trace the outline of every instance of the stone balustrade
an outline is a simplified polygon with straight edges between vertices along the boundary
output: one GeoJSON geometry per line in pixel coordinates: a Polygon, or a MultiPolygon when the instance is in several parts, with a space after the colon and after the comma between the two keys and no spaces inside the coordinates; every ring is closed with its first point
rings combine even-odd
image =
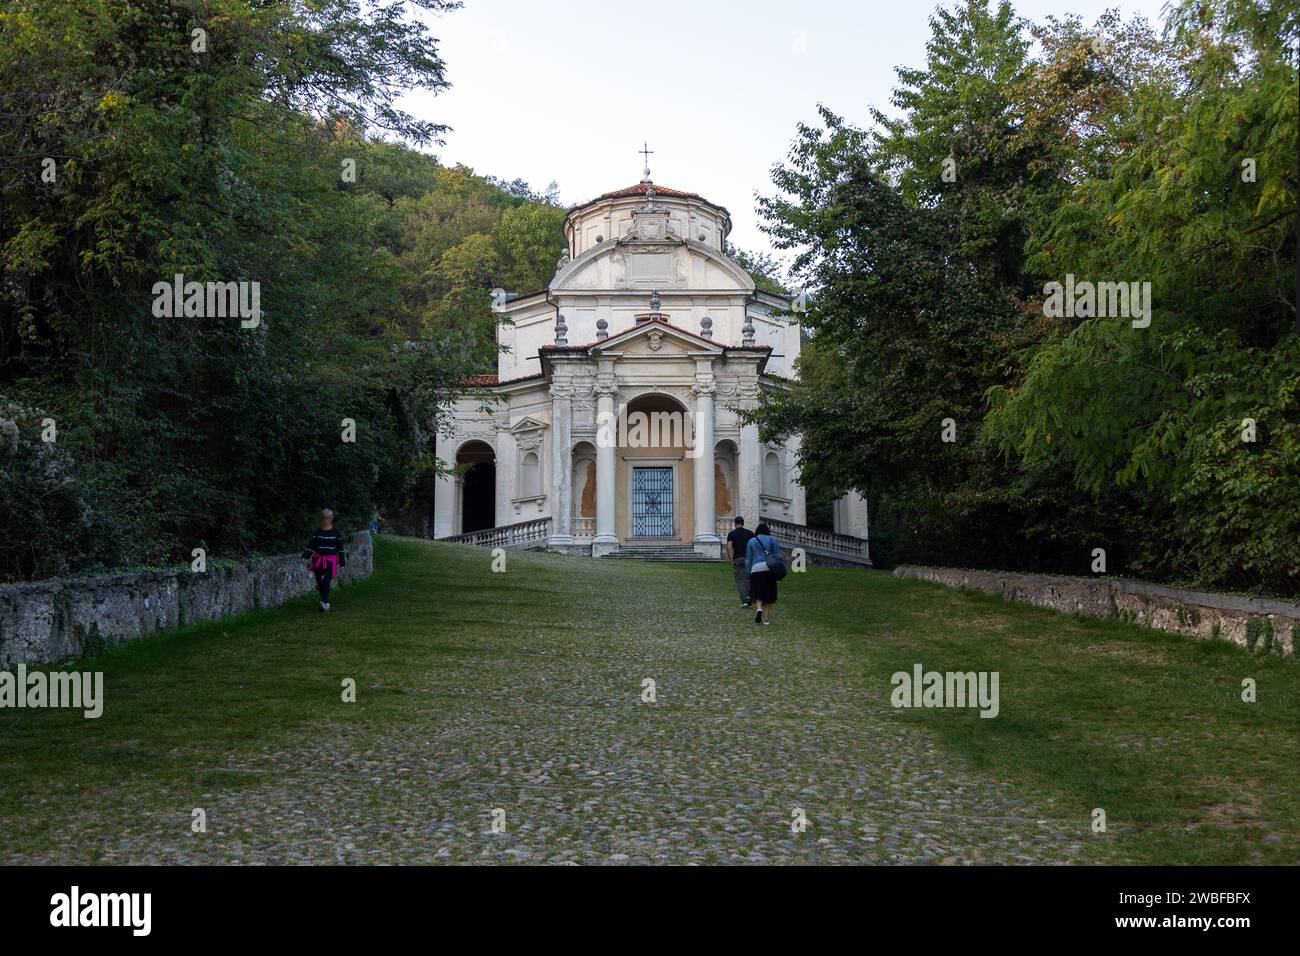
{"type": "Polygon", "coordinates": [[[866,540],[856,537],[813,528],[763,516],[762,521],[767,524],[784,549],[802,548],[807,552],[852,564],[871,566],[866,540]]]}
{"type": "Polygon", "coordinates": [[[467,544],[486,547],[525,547],[545,544],[550,535],[551,518],[541,518],[477,531],[440,539],[445,542],[467,544]]]}

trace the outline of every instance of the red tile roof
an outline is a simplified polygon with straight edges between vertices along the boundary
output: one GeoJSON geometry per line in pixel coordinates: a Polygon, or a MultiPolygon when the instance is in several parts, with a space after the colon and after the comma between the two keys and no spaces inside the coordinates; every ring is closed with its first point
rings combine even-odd
{"type": "Polygon", "coordinates": [[[463,380],[461,384],[468,387],[489,387],[499,385],[507,385],[542,378],[544,373],[539,372],[504,380],[500,379],[498,375],[494,373],[475,375],[463,380]]]}
{"type": "MultiPolygon", "coordinates": [[[[601,194],[598,199],[614,198],[626,196],[643,195],[647,192],[649,183],[640,182],[628,187],[601,194]]],[[[692,198],[706,201],[703,197],[696,193],[678,190],[669,187],[655,186],[655,194],[683,198],[692,198]]]]}

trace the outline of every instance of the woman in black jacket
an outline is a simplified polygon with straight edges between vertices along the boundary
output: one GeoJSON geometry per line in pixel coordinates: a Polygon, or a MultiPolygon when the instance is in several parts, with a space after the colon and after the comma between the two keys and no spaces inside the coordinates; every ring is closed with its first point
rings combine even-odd
{"type": "Polygon", "coordinates": [[[320,611],[327,614],[331,609],[329,603],[331,583],[341,567],[346,566],[346,556],[341,535],[334,527],[334,513],[329,509],[324,509],[321,513],[321,529],[314,534],[301,555],[308,560],[308,567],[314,573],[320,598],[320,611]]]}

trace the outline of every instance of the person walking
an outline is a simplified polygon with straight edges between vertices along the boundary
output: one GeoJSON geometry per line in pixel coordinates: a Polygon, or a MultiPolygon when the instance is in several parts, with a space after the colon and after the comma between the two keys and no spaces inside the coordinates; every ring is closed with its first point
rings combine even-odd
{"type": "Polygon", "coordinates": [[[765,523],[760,522],[746,548],[745,564],[749,579],[750,594],[757,607],[754,624],[771,625],[771,608],[777,600],[777,581],[784,576],[784,564],[778,544],[765,523]]]}
{"type": "Polygon", "coordinates": [[[324,509],[321,513],[321,528],[312,537],[301,555],[308,560],[308,567],[314,574],[319,595],[321,612],[327,613],[331,610],[330,601],[331,582],[337,575],[341,566],[346,566],[346,556],[341,535],[334,527],[334,513],[329,509],[324,509]]]}
{"type": "Polygon", "coordinates": [[[726,540],[726,551],[732,565],[733,573],[742,607],[751,607],[753,602],[750,595],[749,578],[746,568],[746,554],[749,541],[753,538],[754,534],[744,527],[744,517],[736,516],[734,520],[734,530],[729,533],[726,540]]]}

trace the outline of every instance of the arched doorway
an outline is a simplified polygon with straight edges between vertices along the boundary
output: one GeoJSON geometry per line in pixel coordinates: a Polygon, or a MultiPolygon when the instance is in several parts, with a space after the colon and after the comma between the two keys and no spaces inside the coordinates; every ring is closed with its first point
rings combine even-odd
{"type": "MultiPolygon", "coordinates": [[[[618,496],[621,503],[617,524],[620,540],[677,540],[690,533],[694,522],[693,477],[696,460],[687,454],[688,443],[693,441],[692,426],[688,411],[678,399],[659,393],[646,393],[631,400],[624,410],[619,436],[618,496]]],[[[709,467],[707,454],[700,459],[704,467],[709,467]]]]}
{"type": "Polygon", "coordinates": [[[480,441],[470,441],[461,446],[457,453],[456,464],[469,466],[460,477],[460,534],[495,527],[496,470],[495,457],[490,446],[480,441]]]}

